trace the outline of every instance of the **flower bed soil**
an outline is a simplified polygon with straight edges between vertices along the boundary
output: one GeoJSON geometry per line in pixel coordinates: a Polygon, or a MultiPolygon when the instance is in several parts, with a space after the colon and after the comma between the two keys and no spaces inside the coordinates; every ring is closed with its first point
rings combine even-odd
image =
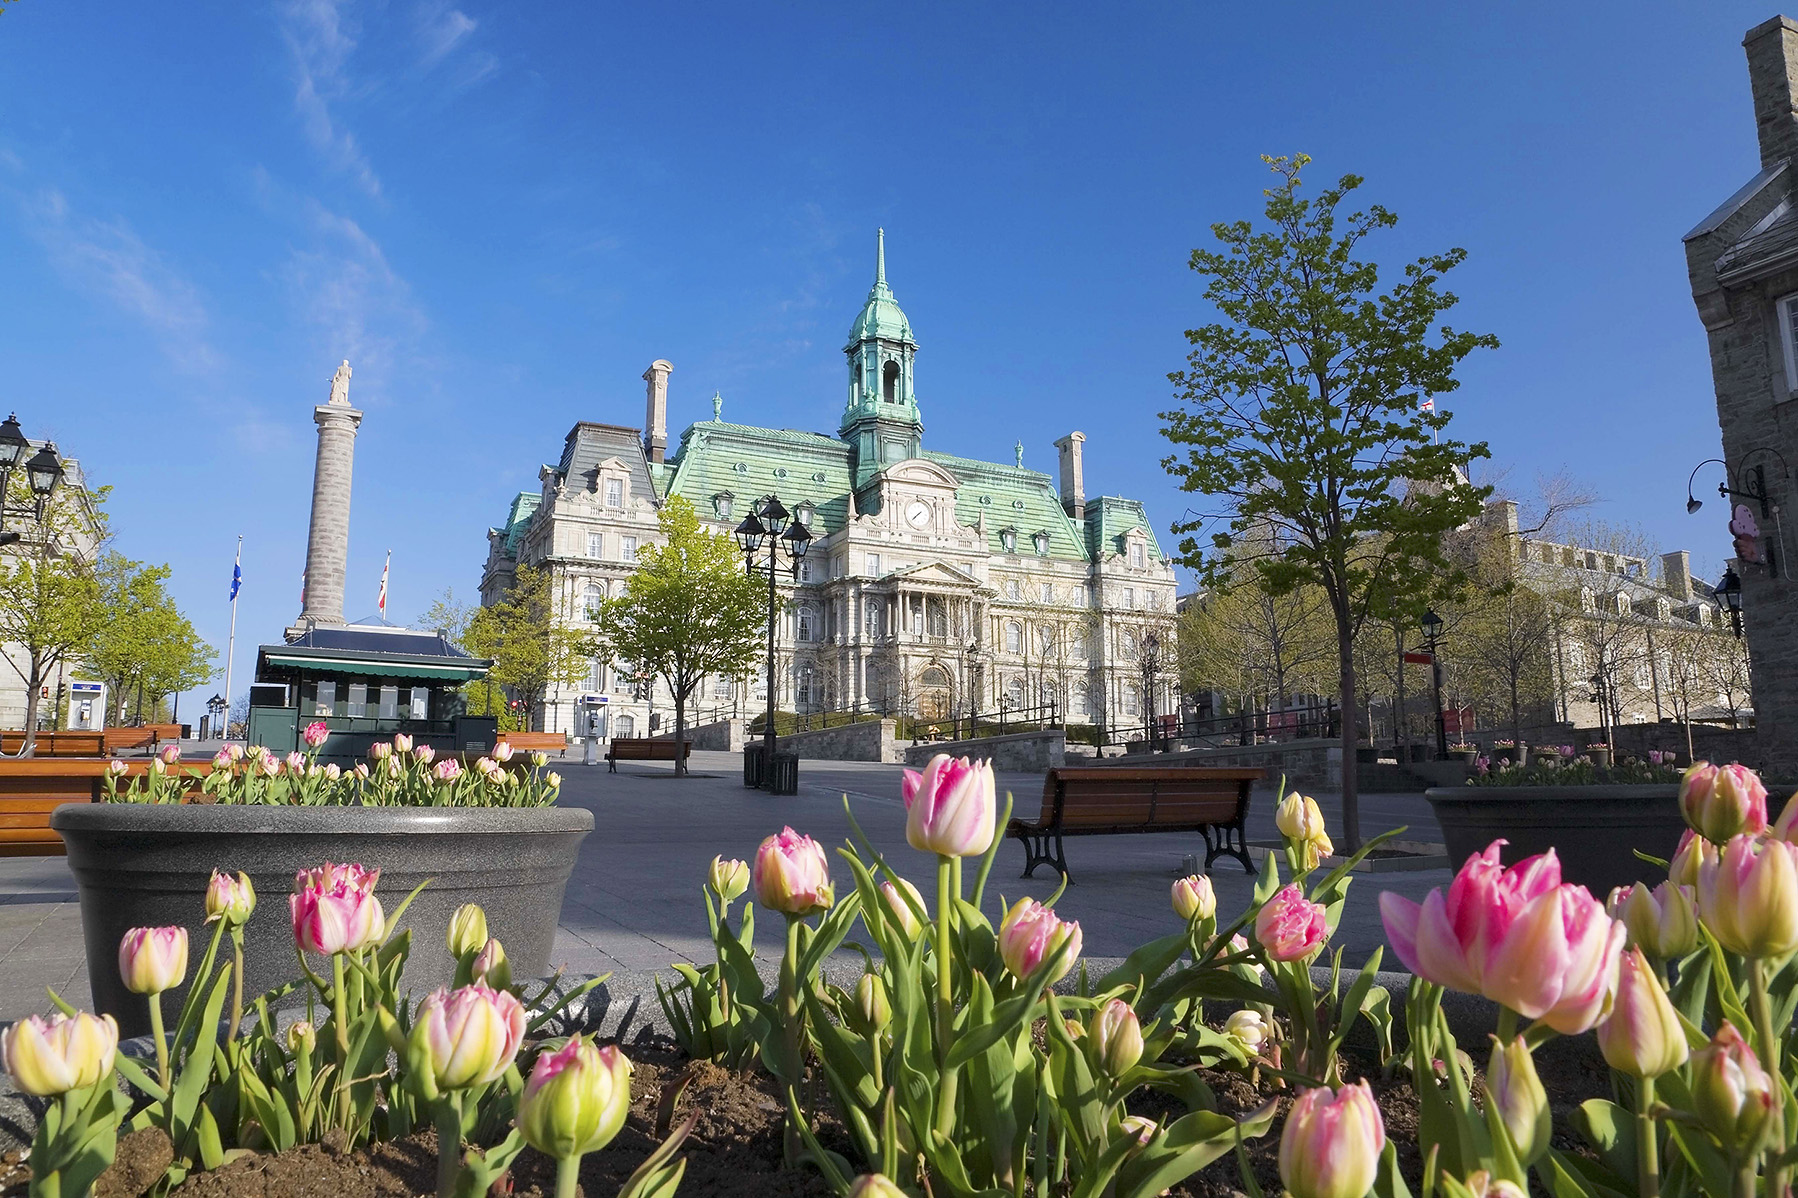
{"type": "MultiPolygon", "coordinates": [[[[583,1161],[581,1188],[591,1198],[610,1198],[660,1141],[654,1130],[663,1088],[689,1068],[692,1075],[680,1098],[675,1118],[699,1111],[698,1122],[682,1149],[688,1163],[679,1198],[829,1198],[830,1190],[816,1172],[781,1168],[781,1107],[769,1078],[758,1072],[738,1073],[704,1062],[690,1064],[669,1045],[640,1043],[627,1049],[635,1065],[632,1112],[626,1126],[608,1147],[583,1161]]],[[[332,1145],[308,1145],[280,1155],[255,1155],[191,1179],[172,1192],[185,1198],[412,1198],[434,1194],[437,1153],[434,1133],[428,1132],[346,1153],[332,1145]]],[[[1537,1052],[1539,1070],[1554,1107],[1557,1128],[1583,1099],[1608,1094],[1608,1076],[1589,1039],[1553,1042],[1537,1052]]],[[[1344,1056],[1345,1073],[1368,1075],[1405,1177],[1415,1190],[1421,1181],[1416,1098],[1402,1070],[1389,1080],[1351,1053],[1344,1056]]],[[[116,1163],[96,1188],[97,1198],[137,1198],[158,1179],[170,1156],[166,1139],[151,1131],[122,1138],[116,1163]]],[[[1202,1070],[1223,1114],[1241,1115],[1280,1095],[1283,1119],[1287,1093],[1238,1073],[1202,1070]]],[[[1242,1193],[1239,1163],[1228,1153],[1171,1191],[1172,1198],[1227,1198],[1242,1193]]],[[[554,1163],[527,1148],[513,1171],[513,1194],[520,1198],[545,1198],[554,1192],[554,1163]]],[[[1279,1122],[1267,1136],[1245,1143],[1251,1169],[1265,1193],[1280,1193],[1277,1161],[1279,1122]]],[[[0,1159],[0,1198],[24,1198],[29,1168],[16,1152],[0,1159]]],[[[1148,1091],[1132,1109],[1157,1121],[1177,1118],[1185,1109],[1165,1096],[1148,1091]]],[[[849,1146],[839,1125],[827,1116],[820,1119],[819,1136],[831,1149],[847,1154],[849,1146]]],[[[1556,1137],[1558,1148],[1584,1153],[1583,1145],[1556,1137]]],[[[1485,1055],[1480,1046],[1470,1046],[1477,1060],[1485,1055]]]]}

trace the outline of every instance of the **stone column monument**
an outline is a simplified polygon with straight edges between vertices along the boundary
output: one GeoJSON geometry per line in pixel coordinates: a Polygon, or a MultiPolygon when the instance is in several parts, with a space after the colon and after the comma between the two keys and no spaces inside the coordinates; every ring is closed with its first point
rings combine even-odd
{"type": "Polygon", "coordinates": [[[315,408],[314,418],[318,426],[318,443],[307,555],[303,611],[289,635],[302,634],[315,625],[343,624],[354,443],[363,413],[350,406],[348,396],[351,368],[346,359],[332,377],[329,402],[315,408]]]}

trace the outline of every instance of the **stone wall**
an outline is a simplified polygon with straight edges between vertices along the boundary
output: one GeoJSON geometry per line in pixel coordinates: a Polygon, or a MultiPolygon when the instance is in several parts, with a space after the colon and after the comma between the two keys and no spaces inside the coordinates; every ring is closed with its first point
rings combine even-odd
{"type": "MultiPolygon", "coordinates": [[[[692,750],[740,752],[744,746],[745,720],[733,718],[702,725],[690,726],[686,729],[686,736],[692,750]]],[[[673,725],[671,719],[666,726],[666,731],[658,734],[651,739],[673,739],[673,725]]]]}
{"type": "Polygon", "coordinates": [[[939,753],[992,761],[994,770],[1002,772],[1043,772],[1066,763],[1066,736],[1062,728],[959,741],[941,742],[909,746],[902,751],[906,765],[921,767],[933,756],[939,753]]]}
{"type": "Polygon", "coordinates": [[[1141,767],[1146,766],[1231,766],[1263,768],[1267,773],[1262,785],[1272,789],[1285,775],[1289,789],[1336,791],[1340,789],[1341,767],[1341,741],[1332,738],[1271,742],[1248,746],[1225,746],[1156,754],[1150,757],[1139,755],[1099,759],[1094,764],[1105,766],[1141,767]]]}
{"type": "Polygon", "coordinates": [[[801,759],[871,761],[892,763],[900,760],[896,737],[896,721],[891,719],[865,721],[814,731],[781,736],[777,741],[777,750],[797,752],[801,759]]]}

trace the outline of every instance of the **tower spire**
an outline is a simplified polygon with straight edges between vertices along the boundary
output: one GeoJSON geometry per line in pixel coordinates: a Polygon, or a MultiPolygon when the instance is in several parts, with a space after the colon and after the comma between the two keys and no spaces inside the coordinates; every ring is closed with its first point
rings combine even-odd
{"type": "Polygon", "coordinates": [[[885,286],[884,229],[880,227],[877,231],[877,270],[876,287],[885,286]]]}

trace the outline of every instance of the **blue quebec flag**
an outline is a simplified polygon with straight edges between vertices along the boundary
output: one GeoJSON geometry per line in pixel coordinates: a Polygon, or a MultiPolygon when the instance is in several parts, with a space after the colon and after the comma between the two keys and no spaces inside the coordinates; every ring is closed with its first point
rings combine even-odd
{"type": "Polygon", "coordinates": [[[238,549],[237,557],[234,566],[230,589],[230,600],[234,602],[238,595],[241,585],[241,543],[238,549]]]}

